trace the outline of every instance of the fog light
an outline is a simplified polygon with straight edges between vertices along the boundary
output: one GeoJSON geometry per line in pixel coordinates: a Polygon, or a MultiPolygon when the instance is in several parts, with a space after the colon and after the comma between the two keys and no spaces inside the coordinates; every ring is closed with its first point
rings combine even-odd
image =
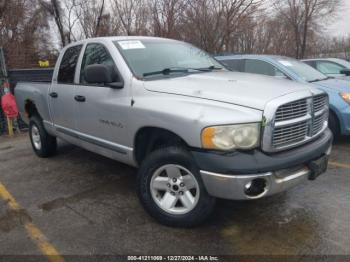
{"type": "Polygon", "coordinates": [[[245,194],[250,197],[257,197],[265,193],[267,189],[267,182],[265,179],[261,178],[256,178],[258,179],[254,179],[246,184],[245,187],[245,194]]]}

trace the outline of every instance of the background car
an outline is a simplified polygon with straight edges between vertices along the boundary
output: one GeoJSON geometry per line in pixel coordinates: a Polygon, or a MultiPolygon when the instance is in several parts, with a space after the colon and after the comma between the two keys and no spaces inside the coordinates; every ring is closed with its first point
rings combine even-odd
{"type": "Polygon", "coordinates": [[[319,71],[324,74],[328,76],[345,79],[346,80],[350,80],[350,62],[347,61],[342,59],[332,58],[320,58],[318,59],[313,59],[301,60],[305,63],[306,63],[319,71]]]}
{"type": "Polygon", "coordinates": [[[335,136],[344,135],[350,135],[350,82],[343,80],[330,78],[308,65],[302,62],[292,58],[280,56],[266,55],[232,55],[230,56],[219,56],[215,58],[229,69],[235,71],[258,74],[266,75],[299,82],[304,83],[308,83],[324,91],[329,95],[330,105],[329,126],[335,136]]]}

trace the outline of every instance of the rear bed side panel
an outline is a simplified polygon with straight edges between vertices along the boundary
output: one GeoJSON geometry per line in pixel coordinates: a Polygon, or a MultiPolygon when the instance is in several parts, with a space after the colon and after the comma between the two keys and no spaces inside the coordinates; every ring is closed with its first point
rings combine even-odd
{"type": "Polygon", "coordinates": [[[22,119],[28,124],[29,121],[25,106],[29,100],[35,105],[38,112],[44,121],[52,122],[50,117],[48,105],[48,92],[50,87],[50,83],[41,83],[21,82],[17,84],[15,90],[15,94],[16,100],[22,119]]]}

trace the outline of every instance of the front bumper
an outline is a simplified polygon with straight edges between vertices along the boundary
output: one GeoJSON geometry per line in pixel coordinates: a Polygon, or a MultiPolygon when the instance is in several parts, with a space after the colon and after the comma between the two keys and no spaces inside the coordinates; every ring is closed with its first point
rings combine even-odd
{"type": "Polygon", "coordinates": [[[311,171],[308,166],[313,161],[331,153],[332,144],[333,138],[331,132],[327,129],[321,137],[314,141],[295,149],[284,152],[269,155],[257,150],[252,153],[244,153],[236,152],[230,155],[223,155],[212,153],[196,152],[192,152],[199,167],[202,179],[209,194],[215,197],[234,200],[239,200],[256,199],[275,194],[286,190],[310,178],[311,171]],[[263,190],[259,191],[255,194],[247,194],[246,186],[256,181],[258,185],[263,183],[263,190]]]}

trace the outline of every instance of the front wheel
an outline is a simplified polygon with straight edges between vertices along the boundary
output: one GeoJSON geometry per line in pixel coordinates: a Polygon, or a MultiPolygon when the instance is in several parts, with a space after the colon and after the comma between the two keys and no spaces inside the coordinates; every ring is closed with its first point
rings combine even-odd
{"type": "Polygon", "coordinates": [[[169,226],[184,227],[193,227],[203,222],[211,213],[215,204],[215,199],[208,195],[202,181],[197,167],[190,153],[183,148],[173,147],[169,147],[160,149],[151,153],[141,166],[138,176],[138,194],[141,202],[150,215],[161,223],[169,226]]]}
{"type": "Polygon", "coordinates": [[[42,158],[46,158],[51,156],[55,154],[57,147],[57,142],[56,138],[47,133],[44,126],[41,118],[37,116],[33,116],[30,118],[29,129],[29,134],[31,142],[33,149],[37,156],[41,157],[42,158]]]}

